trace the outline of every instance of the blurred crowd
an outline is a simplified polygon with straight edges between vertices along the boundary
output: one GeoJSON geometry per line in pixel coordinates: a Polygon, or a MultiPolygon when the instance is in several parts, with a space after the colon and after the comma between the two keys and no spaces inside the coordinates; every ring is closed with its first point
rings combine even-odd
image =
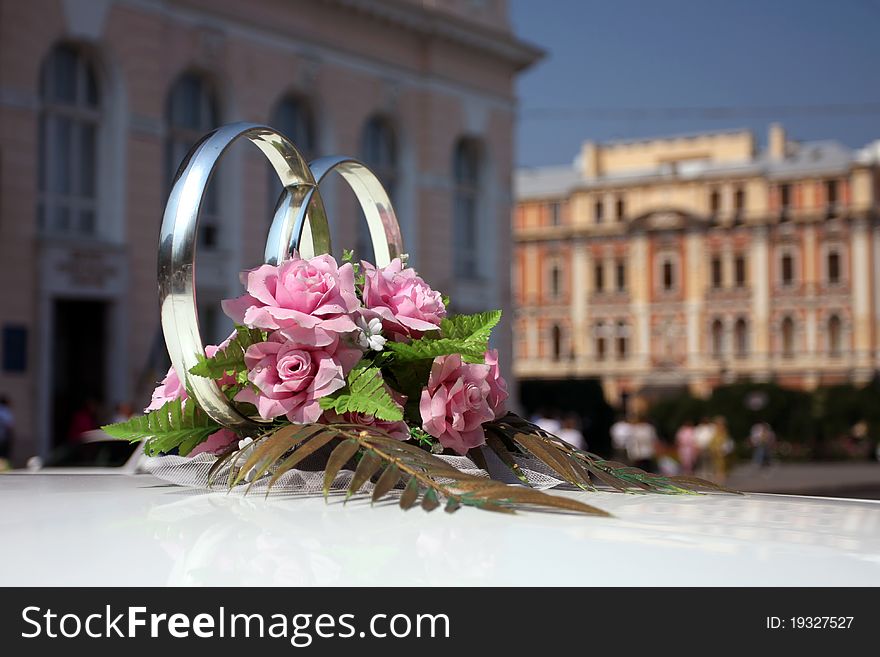
{"type": "MultiPolygon", "coordinates": [[[[676,430],[672,444],[661,440],[655,427],[644,415],[633,414],[619,416],[610,429],[611,443],[614,460],[625,463],[649,472],[671,475],[697,476],[720,483],[726,481],[735,444],[724,417],[704,418],[697,423],[686,421],[676,430]]],[[[587,450],[588,446],[579,424],[579,417],[574,414],[559,416],[554,412],[541,411],[531,418],[533,423],[561,438],[578,449],[587,450]]],[[[777,438],[773,429],[767,422],[757,422],[751,428],[748,438],[752,464],[756,469],[771,466],[776,457],[777,438]]]]}

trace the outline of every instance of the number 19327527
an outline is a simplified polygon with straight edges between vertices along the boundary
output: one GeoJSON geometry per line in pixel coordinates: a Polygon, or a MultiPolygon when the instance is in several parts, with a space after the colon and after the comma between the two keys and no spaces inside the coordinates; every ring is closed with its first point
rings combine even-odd
{"type": "Polygon", "coordinates": [[[849,629],[852,625],[854,618],[853,616],[793,616],[789,617],[767,616],[765,628],[773,630],[778,629],[849,629]]]}

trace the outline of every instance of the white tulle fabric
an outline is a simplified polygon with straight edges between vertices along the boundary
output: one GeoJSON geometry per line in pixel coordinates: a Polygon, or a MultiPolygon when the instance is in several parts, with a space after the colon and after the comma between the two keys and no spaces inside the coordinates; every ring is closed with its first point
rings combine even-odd
{"type": "MultiPolygon", "coordinates": [[[[225,463],[213,476],[209,485],[208,474],[216,460],[215,456],[204,453],[194,457],[164,456],[146,459],[144,470],[157,477],[172,484],[186,487],[210,490],[227,490],[230,465],[225,463]]],[[[323,492],[324,472],[294,469],[285,473],[269,488],[268,484],[272,471],[259,479],[231,488],[231,493],[243,493],[279,495],[303,494],[310,495],[323,492]]],[[[493,453],[483,449],[489,472],[480,468],[469,458],[458,456],[439,456],[443,460],[462,471],[480,477],[490,477],[508,483],[518,483],[518,481],[493,453]]],[[[552,471],[539,460],[516,457],[517,462],[532,487],[545,490],[565,483],[553,475],[552,471]]],[[[331,486],[331,490],[339,491],[347,489],[351,482],[353,474],[351,470],[343,469],[336,476],[331,486]]],[[[368,481],[360,492],[369,492],[374,485],[368,481]]],[[[244,453],[237,463],[242,464],[247,457],[244,453]]]]}

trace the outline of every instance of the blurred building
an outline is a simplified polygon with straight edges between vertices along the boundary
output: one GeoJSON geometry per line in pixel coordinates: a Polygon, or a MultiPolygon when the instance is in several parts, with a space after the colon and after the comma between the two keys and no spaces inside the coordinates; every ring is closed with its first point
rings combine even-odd
{"type": "Polygon", "coordinates": [[[745,130],[603,144],[586,142],[574,165],[517,171],[514,228],[515,371],[520,379],[600,378],[608,400],[620,405],[632,394],[684,387],[703,395],[715,385],[736,380],[775,381],[783,385],[805,388],[846,381],[866,382],[880,365],[880,224],[880,171],[877,145],[855,152],[833,141],[798,143],[788,139],[781,125],[772,125],[767,148],[759,153],[754,135],[745,130]]]}
{"type": "MultiPolygon", "coordinates": [[[[0,393],[10,395],[17,418],[17,461],[64,441],[72,412],[92,398],[106,418],[116,402],[144,403],[166,363],[159,325],[156,292],[156,251],[158,231],[171,178],[193,141],[217,125],[240,120],[268,123],[288,135],[308,157],[336,153],[358,156],[376,169],[391,192],[412,262],[432,285],[450,294],[458,311],[509,306],[510,194],[515,75],[542,54],[511,33],[506,0],[30,0],[0,0],[0,332],[0,393]]],[[[215,342],[228,330],[219,311],[219,299],[239,293],[238,270],[258,265],[279,187],[258,149],[237,143],[224,159],[208,193],[199,242],[199,302],[203,335],[215,342]]],[[[329,183],[324,196],[331,219],[335,248],[356,247],[369,256],[353,196],[344,185],[329,183]]],[[[509,354],[509,326],[499,335],[499,346],[509,354]]]]}

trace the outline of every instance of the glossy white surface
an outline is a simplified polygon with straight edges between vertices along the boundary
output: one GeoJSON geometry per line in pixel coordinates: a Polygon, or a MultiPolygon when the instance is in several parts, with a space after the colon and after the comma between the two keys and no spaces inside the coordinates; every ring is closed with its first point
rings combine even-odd
{"type": "Polygon", "coordinates": [[[405,513],[388,504],[371,508],[368,503],[291,496],[251,497],[194,491],[169,485],[148,475],[55,476],[0,474],[0,585],[486,585],[880,585],[880,502],[764,495],[679,497],[606,493],[569,493],[615,514],[614,518],[579,517],[546,513],[525,513],[512,517],[464,508],[452,516],[439,510],[427,515],[418,508],[405,513]]]}

